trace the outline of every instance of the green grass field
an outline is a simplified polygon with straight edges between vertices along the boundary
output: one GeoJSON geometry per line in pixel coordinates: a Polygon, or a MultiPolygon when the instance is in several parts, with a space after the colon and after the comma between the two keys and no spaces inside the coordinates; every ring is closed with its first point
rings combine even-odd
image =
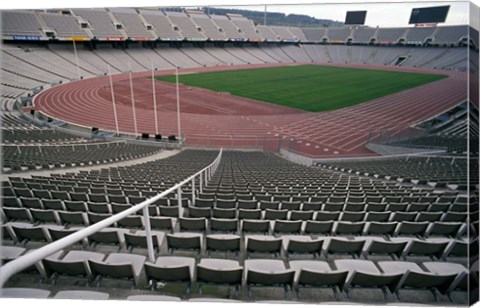
{"type": "MultiPolygon", "coordinates": [[[[350,68],[310,65],[303,65],[299,66],[290,66],[215,72],[186,74],[179,76],[180,83],[190,86],[200,87],[219,92],[228,92],[234,95],[309,111],[317,112],[343,108],[435,81],[447,77],[446,75],[410,73],[350,68]]],[[[158,80],[170,82],[175,82],[175,76],[159,76],[158,80]]]]}

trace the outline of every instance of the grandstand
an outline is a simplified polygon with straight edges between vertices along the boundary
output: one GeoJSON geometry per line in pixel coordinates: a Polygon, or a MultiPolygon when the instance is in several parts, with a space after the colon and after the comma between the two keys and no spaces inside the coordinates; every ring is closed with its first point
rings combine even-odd
{"type": "MultiPolygon", "coordinates": [[[[468,305],[478,301],[478,96],[474,81],[478,74],[478,31],[466,25],[376,26],[299,27],[289,24],[260,24],[242,15],[211,10],[154,7],[2,11],[1,80],[2,177],[0,297],[182,301],[321,303],[352,303],[394,305],[468,305]],[[344,106],[339,98],[327,112],[253,98],[253,90],[243,95],[224,88],[214,90],[189,84],[187,75],[202,78],[228,72],[237,88],[246,84],[274,98],[278,93],[253,77],[243,82],[239,73],[281,71],[288,68],[326,69],[332,82],[326,98],[341,94],[350,103],[359,97],[345,97],[348,88],[379,95],[344,106]],[[350,76],[364,72],[375,76],[368,91],[350,76]],[[400,82],[421,77],[432,79],[398,89],[400,82]],[[181,82],[165,82],[173,76],[181,82]]],[[[290,89],[293,102],[315,92],[305,84],[313,75],[271,75],[277,86],[290,89]]]]}

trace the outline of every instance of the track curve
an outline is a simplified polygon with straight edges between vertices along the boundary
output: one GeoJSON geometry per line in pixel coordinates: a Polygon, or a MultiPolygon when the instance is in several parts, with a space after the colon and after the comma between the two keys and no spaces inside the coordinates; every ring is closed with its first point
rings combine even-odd
{"type": "MultiPolygon", "coordinates": [[[[258,146],[275,151],[282,146],[312,157],[370,156],[375,154],[365,148],[369,132],[385,130],[398,131],[408,129],[411,125],[439,114],[467,99],[467,76],[463,72],[411,69],[364,65],[338,65],[333,66],[360,67],[370,69],[393,70],[447,74],[448,78],[346,108],[326,112],[314,113],[230,95],[192,87],[180,86],[182,132],[186,135],[186,145],[199,146],[249,147],[258,146]]],[[[80,125],[115,131],[111,92],[108,76],[75,81],[50,88],[38,94],[34,99],[35,109],[49,116],[80,125]]],[[[151,72],[133,73],[134,96],[136,107],[137,133],[155,134],[151,72]]],[[[177,133],[177,113],[175,84],[156,81],[157,112],[159,132],[165,136],[177,133]]],[[[134,133],[134,126],[129,79],[128,74],[113,75],[114,91],[120,132],[134,133]]],[[[182,73],[200,72],[286,65],[284,64],[265,65],[224,66],[189,69],[182,69],[182,73]]],[[[173,74],[172,70],[156,71],[156,75],[173,74]]]]}

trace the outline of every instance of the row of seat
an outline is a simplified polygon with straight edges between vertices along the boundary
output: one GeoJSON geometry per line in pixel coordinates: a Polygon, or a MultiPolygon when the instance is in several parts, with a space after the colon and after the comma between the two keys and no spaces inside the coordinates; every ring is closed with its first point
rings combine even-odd
{"type": "Polygon", "coordinates": [[[51,142],[62,141],[64,142],[79,141],[83,139],[63,132],[56,131],[52,129],[2,129],[3,142],[8,144],[11,143],[17,144],[16,143],[47,142],[51,142]]]}
{"type": "Polygon", "coordinates": [[[162,256],[157,258],[154,263],[147,261],[145,256],[121,253],[111,253],[107,255],[96,252],[70,250],[69,252],[59,251],[36,264],[36,268],[45,280],[49,280],[54,284],[60,275],[83,277],[99,286],[104,278],[123,279],[130,279],[136,287],[147,283],[154,289],[158,282],[185,282],[189,294],[192,285],[197,282],[199,292],[202,292],[203,285],[210,284],[234,286],[237,292],[244,286],[249,297],[252,297],[252,289],[257,286],[284,287],[286,297],[289,290],[295,290],[298,297],[302,297],[300,291],[302,287],[332,288],[337,300],[340,292],[344,292],[351,298],[351,290],[357,288],[376,288],[382,290],[387,301],[389,293],[400,297],[400,290],[413,288],[432,291],[438,301],[438,293],[449,296],[456,290],[467,291],[469,270],[460,264],[440,262],[424,262],[419,265],[413,262],[399,261],[379,261],[344,259],[334,261],[332,266],[326,261],[306,260],[292,260],[288,262],[270,259],[246,259],[243,266],[236,260],[204,258],[196,262],[195,258],[162,256]],[[147,281],[141,281],[143,271],[147,281]]]}
{"type": "MultiPolygon", "coordinates": [[[[313,169],[308,172],[316,171],[318,177],[312,178],[313,174],[304,175],[294,172],[282,175],[286,177],[273,180],[269,177],[255,178],[248,177],[244,174],[239,173],[237,177],[236,172],[232,177],[224,177],[219,185],[211,185],[205,189],[205,193],[232,194],[259,193],[280,194],[294,194],[303,193],[307,195],[313,193],[345,195],[359,196],[366,195],[372,195],[380,193],[388,193],[390,197],[402,196],[410,192],[419,196],[438,195],[455,195],[455,191],[443,192],[427,186],[414,187],[398,181],[381,181],[367,178],[361,179],[344,180],[345,175],[334,173],[328,173],[323,169],[313,169]]],[[[152,185],[164,183],[169,179],[158,180],[154,178],[137,179],[134,172],[129,176],[130,170],[119,169],[117,173],[123,176],[117,176],[105,171],[86,173],[58,175],[54,174],[50,177],[36,176],[29,179],[11,178],[12,184],[21,187],[22,181],[26,184],[48,184],[77,186],[76,184],[86,186],[90,184],[103,184],[108,187],[128,185],[152,185]]],[[[275,176],[270,174],[266,175],[275,176]]]]}
{"type": "Polygon", "coordinates": [[[279,201],[257,200],[252,197],[243,199],[208,199],[196,198],[195,202],[195,206],[200,207],[215,208],[213,207],[224,208],[248,208],[255,209],[255,208],[266,209],[309,210],[340,211],[450,211],[462,211],[468,209],[468,203],[452,202],[448,201],[431,203],[429,202],[364,202],[355,202],[351,201],[343,202],[341,201],[335,202],[327,200],[321,201],[279,201]]]}
{"type": "MultiPolygon", "coordinates": [[[[106,300],[112,298],[109,293],[97,291],[72,289],[73,290],[63,290],[56,292],[54,296],[51,291],[41,288],[24,288],[8,287],[0,290],[0,296],[4,298],[20,298],[45,299],[50,298],[57,299],[80,300],[106,300]]],[[[157,302],[165,301],[172,302],[183,300],[179,297],[163,295],[158,295],[155,293],[150,294],[146,294],[130,295],[125,298],[128,301],[153,301],[157,302]]],[[[202,296],[188,299],[189,302],[209,302],[218,301],[218,299],[206,297],[202,296]]],[[[220,302],[241,302],[237,300],[221,299],[220,302]]]]}
{"type": "MultiPolygon", "coordinates": [[[[240,200],[252,200],[276,203],[312,203],[319,202],[323,203],[342,204],[351,203],[355,204],[384,203],[405,203],[409,204],[414,203],[430,204],[439,203],[444,203],[465,204],[476,201],[463,196],[437,195],[416,195],[410,191],[401,196],[389,196],[384,192],[366,195],[362,193],[358,195],[353,195],[351,191],[349,195],[341,195],[338,191],[322,192],[291,192],[276,193],[244,191],[240,193],[206,193],[207,188],[203,188],[203,192],[195,193],[199,199],[204,200],[205,205],[210,204],[213,208],[219,200],[232,200],[236,202],[240,200]]],[[[47,192],[53,191],[58,193],[63,192],[76,195],[83,195],[83,198],[88,200],[90,196],[99,197],[96,195],[121,195],[126,197],[135,196],[151,196],[153,192],[163,191],[173,185],[168,186],[163,184],[158,184],[154,187],[150,186],[135,186],[130,184],[119,186],[110,186],[100,183],[93,186],[85,184],[77,184],[80,186],[48,184],[13,182],[11,187],[8,182],[3,185],[5,191],[2,195],[9,196],[19,196],[29,197],[41,195],[45,198],[55,198],[55,195],[47,192]]],[[[187,187],[185,190],[191,193],[191,187],[187,187]]]]}
{"type": "MultiPolygon", "coordinates": [[[[368,204],[356,203],[331,203],[311,202],[307,203],[293,202],[284,202],[280,203],[265,201],[258,202],[254,200],[241,200],[237,202],[233,200],[217,200],[215,205],[204,199],[193,199],[189,193],[182,194],[181,202],[183,207],[188,207],[191,203],[195,206],[189,207],[190,211],[200,213],[225,210],[237,211],[244,210],[298,211],[347,212],[369,213],[372,212],[408,212],[412,213],[423,212],[429,212],[433,214],[440,212],[467,212],[468,208],[467,204],[436,203],[431,205],[427,203],[392,203],[388,204],[384,203],[372,203],[368,204]]],[[[157,195],[157,192],[151,192],[151,196],[135,196],[111,195],[107,196],[98,194],[92,194],[88,196],[83,193],[71,193],[56,191],[34,191],[34,197],[26,196],[17,197],[13,196],[6,196],[2,197],[4,205],[11,207],[20,207],[42,209],[60,209],[64,210],[71,206],[78,208],[78,204],[82,203],[91,207],[104,208],[101,212],[105,213],[107,212],[111,213],[113,205],[134,205],[143,202],[149,198],[157,195]]],[[[169,199],[159,199],[152,204],[162,206],[169,206],[174,207],[178,205],[178,198],[173,198],[169,199]]],[[[473,205],[471,211],[476,210],[473,205]]]]}
{"type": "MultiPolygon", "coordinates": [[[[241,250],[241,240],[245,243],[246,253],[256,252],[269,253],[279,255],[284,251],[287,258],[289,253],[302,253],[317,257],[324,253],[325,257],[337,253],[345,253],[360,257],[364,254],[377,254],[389,256],[404,257],[410,255],[421,255],[439,259],[444,259],[451,256],[467,257],[467,244],[464,240],[433,237],[426,239],[421,239],[413,237],[392,237],[387,239],[380,235],[368,236],[343,237],[339,235],[294,235],[290,233],[279,236],[247,234],[243,237],[236,234],[218,233],[205,235],[201,233],[188,230],[181,230],[180,232],[167,233],[167,252],[172,253],[176,250],[194,250],[199,254],[206,249],[209,254],[213,251],[234,252],[238,254],[241,250]]],[[[5,237],[23,245],[29,241],[51,242],[69,235],[81,229],[80,227],[65,228],[54,225],[35,226],[24,223],[7,223],[2,228],[5,237]]],[[[146,231],[142,230],[130,230],[122,228],[107,228],[87,237],[81,241],[82,247],[90,247],[94,250],[97,244],[104,244],[117,246],[118,250],[123,249],[131,250],[135,247],[147,247],[146,231]]],[[[166,233],[157,231],[152,231],[154,235],[154,248],[159,253],[166,233]]]]}
{"type": "MultiPolygon", "coordinates": [[[[186,216],[192,217],[217,218],[257,219],[306,220],[314,220],[323,221],[328,220],[351,221],[375,221],[379,222],[396,221],[413,221],[422,222],[426,221],[465,222],[468,217],[467,211],[447,211],[440,208],[435,211],[402,211],[403,207],[397,208],[393,207],[387,208],[381,206],[375,207],[369,207],[370,211],[342,211],[320,210],[321,205],[310,205],[300,210],[292,209],[272,209],[267,207],[257,208],[253,203],[244,203],[240,209],[219,207],[210,208],[189,206],[190,201],[184,197],[181,204],[188,208],[180,208],[176,205],[168,206],[153,204],[149,206],[149,213],[154,216],[178,217],[180,211],[184,211],[186,216]]],[[[21,197],[5,197],[3,201],[6,218],[22,218],[17,215],[8,215],[16,212],[28,219],[28,214],[23,214],[33,210],[37,213],[47,213],[53,211],[87,212],[103,214],[113,214],[117,213],[146,200],[144,198],[132,204],[122,202],[116,203],[73,201],[62,201],[58,199],[45,199],[21,197]]]]}
{"type": "Polygon", "coordinates": [[[428,179],[432,182],[449,180],[451,184],[459,183],[459,181],[464,181],[467,177],[467,159],[462,159],[453,161],[449,157],[442,157],[429,156],[427,157],[391,158],[382,160],[372,161],[340,162],[330,162],[322,165],[325,167],[346,169],[362,173],[377,174],[382,176],[389,175],[400,178],[419,179],[428,179]]]}
{"type": "MultiPolygon", "coordinates": [[[[1,294],[0,295],[3,298],[26,298],[43,299],[50,298],[57,299],[80,300],[106,300],[110,298],[110,294],[105,292],[94,291],[86,290],[62,290],[57,292],[52,297],[52,291],[38,288],[4,288],[0,290],[1,294]]],[[[138,300],[133,298],[130,300],[138,300]]]]}
{"type": "MultiPolygon", "coordinates": [[[[344,212],[339,220],[340,212],[298,212],[292,211],[287,218],[288,212],[267,210],[263,213],[259,210],[240,210],[238,218],[234,212],[227,216],[223,209],[221,217],[197,217],[201,215],[179,218],[179,225],[180,230],[220,232],[246,233],[251,232],[267,233],[318,234],[381,234],[387,236],[410,235],[425,237],[435,236],[458,237],[466,233],[467,229],[465,213],[450,213],[444,214],[438,213],[437,218],[447,217],[447,220],[424,219],[409,220],[410,215],[430,217],[430,213],[394,213],[393,219],[387,220],[389,213],[372,213],[367,220],[355,220],[357,212],[350,213],[344,212]]],[[[110,217],[111,213],[107,212],[102,213],[86,211],[69,211],[3,207],[0,211],[0,215],[5,221],[12,222],[21,221],[38,224],[44,223],[68,226],[74,225],[85,226],[93,224],[110,217]]],[[[172,230],[174,226],[173,218],[179,217],[179,209],[175,207],[159,207],[160,216],[155,206],[148,206],[151,228],[163,228],[167,230],[172,230]]],[[[141,211],[136,215],[131,215],[117,222],[118,227],[143,229],[146,225],[141,211]]],[[[130,206],[119,206],[114,208],[114,214],[130,208],[130,206]]]]}
{"type": "Polygon", "coordinates": [[[120,161],[148,156],[159,152],[161,148],[153,146],[125,144],[117,144],[97,146],[93,143],[88,146],[36,146],[25,146],[20,150],[15,146],[3,147],[3,165],[4,171],[22,171],[26,169],[36,170],[40,168],[48,169],[80,166],[105,163],[120,161]]]}
{"type": "MultiPolygon", "coordinates": [[[[20,246],[7,247],[5,251],[6,255],[2,255],[2,260],[8,262],[21,255],[27,250],[23,246],[29,241],[33,241],[49,243],[57,241],[82,229],[79,227],[65,228],[53,225],[36,226],[32,226],[28,224],[19,223],[5,225],[3,232],[7,240],[12,240],[12,244],[24,244],[20,246]],[[12,255],[11,251],[15,251],[12,255]]],[[[135,248],[147,248],[146,232],[142,230],[131,230],[119,228],[106,228],[83,239],[77,243],[84,249],[89,248],[94,251],[97,245],[101,245],[116,246],[118,251],[122,250],[131,251],[135,248]]],[[[152,230],[152,239],[154,247],[156,253],[159,253],[161,245],[164,241],[165,233],[163,232],[152,230]]]]}
{"type": "Polygon", "coordinates": [[[466,224],[459,222],[358,222],[325,220],[327,221],[299,220],[264,220],[244,219],[238,222],[236,219],[217,219],[213,218],[209,220],[202,218],[179,218],[180,230],[205,232],[209,230],[213,232],[251,233],[278,234],[318,234],[341,235],[363,235],[402,236],[402,235],[422,237],[433,237],[437,236],[450,237],[460,237],[466,233],[466,224]]]}
{"type": "MultiPolygon", "coordinates": [[[[240,200],[243,195],[256,195],[261,196],[268,195],[281,201],[289,201],[288,196],[304,201],[309,201],[308,198],[315,197],[327,197],[331,196],[345,202],[347,198],[372,198],[374,202],[380,195],[384,195],[392,202],[401,202],[404,197],[417,198],[405,200],[406,202],[417,201],[421,197],[430,202],[439,197],[444,197],[450,201],[455,198],[458,192],[452,191],[446,192],[420,188],[405,187],[396,185],[384,186],[373,185],[369,186],[359,185],[360,186],[334,184],[330,185],[294,184],[285,185],[279,184],[251,184],[243,180],[239,183],[235,181],[223,183],[219,186],[210,186],[204,187],[204,198],[213,198],[230,199],[238,195],[240,200]]],[[[52,175],[52,177],[36,176],[26,179],[15,177],[3,183],[4,187],[40,189],[52,189],[52,185],[61,187],[61,190],[72,191],[86,191],[87,188],[103,189],[136,189],[141,190],[158,187],[166,187],[174,183],[170,181],[152,180],[139,181],[134,178],[104,175],[104,177],[75,175],[71,177],[52,175]]]]}
{"type": "Polygon", "coordinates": [[[467,243],[460,240],[450,240],[442,239],[426,240],[404,237],[393,238],[386,240],[381,237],[365,237],[361,236],[352,238],[337,236],[307,236],[285,235],[279,238],[268,235],[246,235],[242,243],[240,236],[228,234],[215,234],[207,235],[204,240],[202,235],[197,233],[181,232],[167,235],[167,245],[170,255],[179,250],[194,250],[200,255],[205,250],[209,257],[213,251],[238,253],[245,251],[245,260],[257,254],[263,255],[268,254],[277,257],[284,257],[288,260],[293,255],[298,254],[315,259],[319,259],[323,255],[327,261],[331,259],[336,259],[336,255],[348,255],[354,258],[380,256],[384,259],[416,258],[420,256],[428,257],[434,260],[443,260],[467,257],[467,243]]]}
{"type": "MultiPolygon", "coordinates": [[[[422,211],[366,211],[340,211],[318,210],[291,210],[283,209],[279,210],[275,209],[237,209],[215,208],[211,209],[207,208],[189,207],[187,216],[191,217],[218,218],[258,219],[272,220],[276,219],[285,220],[312,220],[325,221],[327,220],[361,222],[359,221],[396,222],[406,221],[427,222],[440,221],[451,222],[455,221],[460,222],[466,221],[468,214],[464,212],[443,211],[439,210],[434,212],[422,211]]],[[[160,210],[165,207],[159,206],[160,210]]],[[[472,217],[476,214],[472,212],[472,217]]]]}
{"type": "MultiPolygon", "coordinates": [[[[127,197],[123,195],[108,195],[108,196],[97,194],[88,196],[83,193],[71,193],[59,191],[49,191],[47,196],[46,191],[42,190],[40,191],[34,191],[35,197],[24,196],[20,197],[10,196],[4,196],[3,199],[8,206],[46,209],[55,204],[59,203],[64,204],[63,208],[68,207],[68,204],[100,204],[135,205],[153,197],[158,195],[158,192],[150,192],[149,196],[131,196],[127,197]]],[[[159,199],[152,204],[156,205],[176,206],[178,203],[178,198],[172,199],[159,199]]],[[[189,198],[183,197],[181,199],[183,205],[187,206],[191,203],[189,198]]]]}

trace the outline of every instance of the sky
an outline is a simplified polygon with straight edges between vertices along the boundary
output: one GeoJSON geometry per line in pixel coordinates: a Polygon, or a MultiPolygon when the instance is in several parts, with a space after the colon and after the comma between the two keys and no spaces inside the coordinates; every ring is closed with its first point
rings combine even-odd
{"type": "MultiPolygon", "coordinates": [[[[128,7],[133,5],[137,7],[148,6],[202,6],[209,5],[213,6],[240,5],[245,9],[254,9],[264,11],[264,5],[258,5],[252,6],[247,4],[257,3],[268,4],[267,11],[276,12],[303,14],[318,18],[344,21],[346,12],[350,10],[368,10],[366,24],[370,26],[393,27],[403,27],[408,26],[408,21],[412,8],[436,6],[441,5],[451,5],[445,25],[467,24],[469,20],[468,8],[469,4],[467,1],[412,1],[384,0],[380,2],[376,0],[353,0],[348,4],[340,4],[347,2],[343,0],[326,0],[322,1],[308,0],[173,0],[138,0],[134,1],[128,0],[74,0],[70,1],[52,0],[37,1],[27,0],[17,0],[15,1],[2,1],[0,8],[6,9],[19,8],[53,8],[72,7],[128,7]],[[326,3],[330,4],[317,4],[313,5],[310,3],[326,3]]],[[[480,5],[480,0],[471,0],[473,4],[480,5]]]]}

